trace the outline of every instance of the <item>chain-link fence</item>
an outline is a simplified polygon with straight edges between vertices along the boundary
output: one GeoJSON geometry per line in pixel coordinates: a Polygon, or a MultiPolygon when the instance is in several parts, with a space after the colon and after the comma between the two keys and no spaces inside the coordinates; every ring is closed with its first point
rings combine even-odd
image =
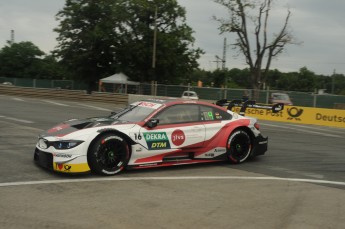
{"type": "MultiPolygon", "coordinates": [[[[159,96],[170,97],[180,97],[184,91],[195,91],[198,95],[200,99],[206,100],[233,99],[240,99],[244,96],[248,96],[250,99],[254,99],[254,94],[258,95],[257,101],[261,103],[268,103],[271,94],[279,91],[269,90],[261,90],[256,93],[251,89],[212,88],[210,87],[199,87],[187,85],[170,85],[141,83],[143,84],[137,85],[109,84],[103,84],[99,89],[99,91],[111,93],[116,93],[159,96]]],[[[309,92],[284,91],[291,98],[293,105],[298,106],[328,108],[340,108],[345,106],[345,96],[334,95],[330,94],[318,94],[313,92],[309,92]]],[[[78,90],[86,90],[88,86],[84,83],[71,80],[56,80],[38,79],[12,78],[0,77],[0,84],[6,82],[16,86],[42,88],[56,88],[78,90]]]]}

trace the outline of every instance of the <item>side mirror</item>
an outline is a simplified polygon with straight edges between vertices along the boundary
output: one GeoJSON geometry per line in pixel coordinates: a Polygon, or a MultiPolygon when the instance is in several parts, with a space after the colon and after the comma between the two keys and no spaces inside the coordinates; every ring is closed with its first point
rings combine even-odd
{"type": "Polygon", "coordinates": [[[159,119],[151,119],[147,122],[147,126],[150,128],[153,128],[157,126],[159,122],[159,119]]]}

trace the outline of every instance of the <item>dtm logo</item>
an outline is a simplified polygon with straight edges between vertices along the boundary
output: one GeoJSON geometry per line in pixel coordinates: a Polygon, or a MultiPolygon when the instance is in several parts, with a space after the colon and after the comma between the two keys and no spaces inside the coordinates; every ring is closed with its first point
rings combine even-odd
{"type": "Polygon", "coordinates": [[[298,121],[301,121],[301,119],[299,118],[302,114],[304,110],[303,109],[299,109],[295,107],[291,107],[293,108],[287,109],[287,112],[289,116],[287,119],[290,120],[294,119],[298,121]]]}

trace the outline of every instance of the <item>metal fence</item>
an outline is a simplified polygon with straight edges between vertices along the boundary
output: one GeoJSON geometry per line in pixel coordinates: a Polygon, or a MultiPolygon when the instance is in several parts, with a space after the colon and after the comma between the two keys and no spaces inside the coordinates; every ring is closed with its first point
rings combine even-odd
{"type": "MultiPolygon", "coordinates": [[[[229,99],[239,99],[246,95],[250,98],[254,98],[254,91],[251,89],[242,89],[220,88],[209,88],[192,86],[174,85],[164,85],[158,84],[156,87],[151,84],[141,84],[139,88],[140,94],[147,95],[167,96],[176,97],[180,97],[184,91],[190,90],[195,91],[198,95],[200,99],[210,100],[229,99]]],[[[314,92],[307,92],[285,91],[284,93],[288,94],[292,101],[295,106],[315,107],[324,108],[340,108],[339,104],[345,106],[345,96],[334,95],[330,94],[318,94],[314,92]]],[[[277,92],[281,92],[283,91],[267,90],[259,90],[257,101],[261,103],[268,103],[271,93],[277,92]]]]}
{"type": "Polygon", "coordinates": [[[72,80],[58,80],[40,79],[20,78],[16,78],[0,77],[0,84],[5,83],[9,83],[16,86],[26,87],[41,88],[52,88],[63,89],[82,90],[86,90],[87,86],[85,83],[72,80]]]}
{"type": "MultiPolygon", "coordinates": [[[[99,88],[99,91],[112,93],[116,93],[160,96],[169,97],[181,97],[182,93],[187,90],[194,91],[197,93],[200,99],[209,100],[217,100],[226,98],[229,99],[239,99],[245,94],[252,98],[254,93],[251,89],[212,88],[206,87],[199,87],[188,85],[173,85],[153,84],[155,83],[148,84],[143,83],[137,86],[135,85],[125,85],[103,84],[103,88],[99,88]]],[[[284,93],[288,94],[294,105],[299,106],[326,108],[345,108],[345,96],[334,95],[330,94],[318,94],[314,92],[307,92],[285,91],[284,93]]],[[[86,90],[87,86],[85,83],[71,80],[54,80],[38,79],[12,78],[0,77],[0,83],[9,82],[14,85],[23,87],[46,88],[73,89],[71,90],[86,90]]],[[[271,90],[260,90],[258,93],[258,97],[257,101],[261,103],[267,103],[271,93],[278,92],[271,90]]]]}

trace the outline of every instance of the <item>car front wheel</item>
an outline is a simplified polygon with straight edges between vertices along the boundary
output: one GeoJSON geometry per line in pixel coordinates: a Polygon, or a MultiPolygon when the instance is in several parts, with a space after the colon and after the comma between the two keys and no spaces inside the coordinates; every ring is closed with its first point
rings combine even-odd
{"type": "Polygon", "coordinates": [[[104,134],[96,139],[94,143],[90,148],[88,154],[88,161],[91,171],[103,175],[113,175],[118,173],[122,171],[126,166],[129,160],[130,154],[129,147],[126,141],[120,136],[113,134],[104,134]]]}
{"type": "Polygon", "coordinates": [[[252,147],[252,141],[249,135],[246,131],[242,130],[235,130],[230,136],[227,142],[227,155],[229,160],[233,163],[241,163],[243,162],[250,156],[252,147]]]}

